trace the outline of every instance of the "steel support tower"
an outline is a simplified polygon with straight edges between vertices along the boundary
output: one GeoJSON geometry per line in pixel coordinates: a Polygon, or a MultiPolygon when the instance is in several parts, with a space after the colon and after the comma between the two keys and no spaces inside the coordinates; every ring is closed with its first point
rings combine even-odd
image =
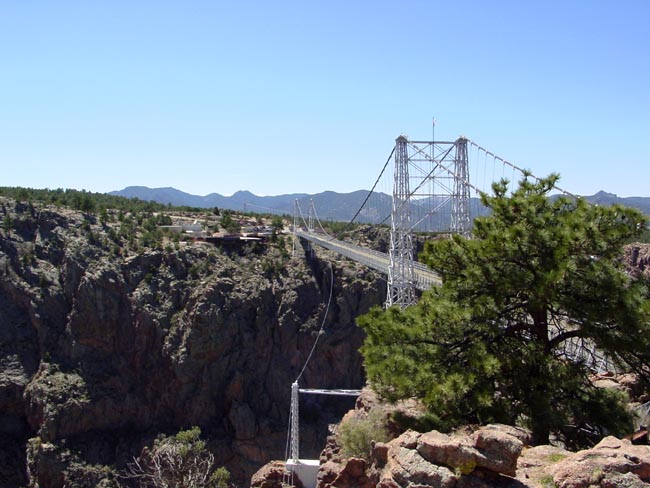
{"type": "Polygon", "coordinates": [[[308,214],[308,230],[309,234],[314,232],[315,212],[315,208],[314,204],[313,199],[310,199],[310,204],[308,214]]]}
{"type": "Polygon", "coordinates": [[[299,200],[295,199],[293,209],[293,217],[292,240],[292,257],[296,257],[297,244],[297,240],[298,218],[298,201],[299,200]]]}
{"type": "Polygon", "coordinates": [[[467,144],[467,139],[461,136],[455,143],[454,174],[454,185],[452,201],[451,230],[454,233],[469,237],[471,230],[471,223],[469,206],[470,200],[470,195],[467,144]]]}
{"type": "Polygon", "coordinates": [[[409,172],[408,141],[403,134],[396,139],[394,180],[390,242],[387,297],[386,302],[387,307],[397,305],[404,308],[416,302],[415,289],[415,276],[413,258],[414,251],[411,224],[411,214],[409,172]]]}
{"type": "Polygon", "coordinates": [[[290,459],[294,462],[298,462],[299,458],[299,386],[297,381],[292,383],[291,390],[290,424],[291,425],[290,434],[290,459]]]}

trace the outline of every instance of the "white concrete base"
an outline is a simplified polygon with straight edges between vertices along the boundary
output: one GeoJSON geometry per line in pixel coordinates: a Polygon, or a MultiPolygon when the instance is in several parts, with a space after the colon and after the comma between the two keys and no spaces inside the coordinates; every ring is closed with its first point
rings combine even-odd
{"type": "Polygon", "coordinates": [[[305,488],[316,488],[317,480],[317,475],[320,464],[319,460],[300,459],[296,461],[290,459],[286,461],[286,469],[294,473],[300,480],[305,488]]]}

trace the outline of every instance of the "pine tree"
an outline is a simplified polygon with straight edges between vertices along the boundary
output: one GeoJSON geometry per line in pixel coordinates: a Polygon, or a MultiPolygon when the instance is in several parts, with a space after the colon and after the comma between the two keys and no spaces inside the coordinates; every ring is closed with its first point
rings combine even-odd
{"type": "Polygon", "coordinates": [[[644,282],[630,280],[620,259],[623,245],[641,234],[647,221],[638,211],[618,206],[607,207],[593,206],[580,199],[548,197],[559,176],[553,175],[533,183],[525,178],[515,192],[508,197],[506,181],[493,185],[494,195],[481,197],[492,215],[475,220],[472,240],[459,237],[428,242],[421,258],[442,276],[443,286],[426,292],[418,304],[404,310],[392,308],[385,311],[376,308],[358,321],[368,334],[362,351],[369,380],[389,401],[416,395],[424,401],[440,429],[468,422],[525,422],[532,430],[534,444],[547,443],[551,432],[570,442],[580,442],[580,432],[618,432],[629,428],[629,416],[624,409],[620,395],[592,386],[588,358],[579,358],[567,351],[580,345],[594,346],[624,370],[637,372],[646,381],[650,376],[650,303],[644,282]]]}

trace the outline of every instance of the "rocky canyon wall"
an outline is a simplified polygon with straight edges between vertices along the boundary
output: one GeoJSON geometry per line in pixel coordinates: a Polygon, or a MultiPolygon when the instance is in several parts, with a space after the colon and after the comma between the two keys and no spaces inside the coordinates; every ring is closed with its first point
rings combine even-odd
{"type": "MultiPolygon", "coordinates": [[[[114,486],[118,471],[160,432],[170,433],[196,425],[201,428],[218,463],[228,466],[236,480],[245,480],[266,461],[284,457],[290,388],[304,363],[322,322],[330,286],[330,262],[334,279],[333,299],[318,347],[301,380],[301,386],[315,388],[359,388],[364,381],[358,349],[364,338],[354,323],[355,317],[384,300],[386,284],[375,274],[359,266],[317,253],[307,261],[303,253],[292,260],[272,245],[258,245],[227,253],[209,244],[177,244],[172,248],[143,247],[137,252],[126,252],[110,241],[112,224],[78,212],[19,203],[0,199],[0,218],[6,223],[0,233],[0,478],[8,486],[114,486]]],[[[303,445],[313,447],[314,458],[324,443],[327,422],[351,406],[330,400],[309,400],[304,407],[303,445]]]]}

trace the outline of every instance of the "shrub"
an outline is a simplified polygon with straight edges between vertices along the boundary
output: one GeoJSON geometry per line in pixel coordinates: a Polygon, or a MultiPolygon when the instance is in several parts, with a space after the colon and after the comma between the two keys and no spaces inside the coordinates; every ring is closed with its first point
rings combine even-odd
{"type": "Polygon", "coordinates": [[[359,417],[351,419],[341,424],[338,435],[342,454],[346,457],[355,457],[369,460],[373,440],[374,442],[384,442],[388,440],[389,436],[385,423],[385,419],[382,410],[371,410],[366,418],[359,417]]]}
{"type": "Polygon", "coordinates": [[[2,226],[3,226],[4,230],[8,232],[13,228],[14,224],[14,222],[10,215],[5,215],[2,226]]]}
{"type": "Polygon", "coordinates": [[[210,480],[214,488],[227,488],[231,485],[229,484],[230,480],[230,472],[223,466],[216,469],[212,474],[210,480]]]}
{"type": "Polygon", "coordinates": [[[131,463],[123,478],[137,482],[137,486],[156,488],[179,488],[183,487],[202,488],[228,488],[230,475],[224,467],[216,468],[214,464],[214,456],[208,451],[205,441],[200,439],[201,431],[197,426],[187,430],[180,431],[174,436],[157,438],[152,448],[144,448],[140,456],[131,463]]]}
{"type": "Polygon", "coordinates": [[[42,288],[46,288],[50,283],[48,279],[43,272],[40,272],[39,275],[39,286],[42,288]]]}

